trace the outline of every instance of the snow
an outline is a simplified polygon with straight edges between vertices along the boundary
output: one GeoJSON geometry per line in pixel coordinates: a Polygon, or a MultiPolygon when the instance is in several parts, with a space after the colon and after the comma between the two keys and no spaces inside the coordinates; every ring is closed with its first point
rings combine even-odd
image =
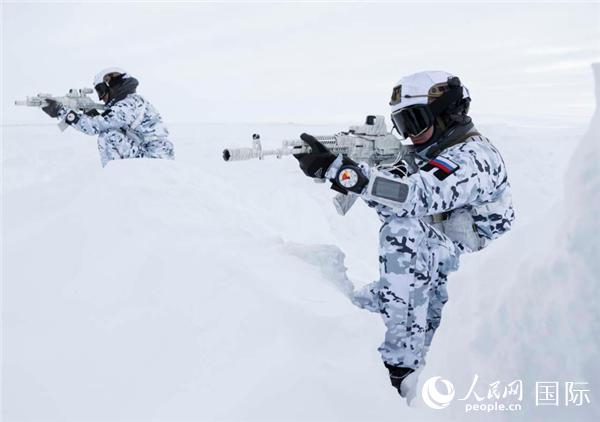
{"type": "MultiPolygon", "coordinates": [[[[467,415],[458,404],[438,412],[424,407],[408,408],[391,386],[376,349],[383,337],[384,327],[378,316],[356,308],[348,300],[349,279],[359,286],[377,277],[377,234],[379,223],[374,212],[360,203],[344,218],[337,215],[331,203],[332,191],[303,177],[294,159],[224,163],[220,152],[227,146],[247,146],[252,133],[260,132],[266,147],[304,132],[327,135],[343,128],[339,126],[286,124],[187,124],[171,125],[177,161],[125,160],[100,168],[94,139],[70,130],[62,134],[54,125],[2,125],[3,171],[2,377],[3,415],[6,421],[37,420],[127,421],[138,420],[465,420],[480,420],[481,415],[467,415]]],[[[464,393],[476,373],[485,381],[523,379],[526,386],[524,411],[514,414],[488,414],[485,418],[587,420],[599,417],[594,394],[600,368],[598,361],[598,243],[594,236],[598,229],[598,137],[600,125],[598,111],[590,128],[567,121],[526,121],[482,118],[478,128],[493,140],[505,157],[513,187],[517,221],[515,229],[482,252],[463,257],[461,268],[449,278],[450,299],[420,381],[438,375],[450,380],[464,393]],[[547,380],[591,382],[592,404],[582,408],[535,408],[532,384],[547,380]]]]}
{"type": "Polygon", "coordinates": [[[108,6],[102,2],[25,2],[0,0],[1,308],[1,420],[6,421],[329,421],[600,420],[598,405],[598,219],[598,110],[591,128],[587,125],[595,104],[589,63],[600,59],[599,3],[547,3],[515,4],[397,3],[169,3],[143,2],[108,6]],[[472,111],[478,129],[498,146],[507,162],[517,216],[515,228],[482,252],[462,257],[460,270],[449,278],[450,299],[419,382],[435,377],[453,382],[459,399],[478,373],[482,388],[494,381],[524,380],[525,388],[522,412],[467,413],[457,398],[444,410],[428,409],[418,396],[410,409],[391,386],[377,351],[385,330],[379,316],[356,308],[346,299],[352,282],[358,287],[377,278],[377,237],[379,223],[374,212],[359,203],[343,218],[335,213],[327,185],[316,185],[301,174],[294,159],[223,163],[222,148],[250,145],[252,133],[260,132],[265,148],[303,133],[329,134],[363,122],[364,114],[389,114],[389,89],[401,76],[425,69],[444,69],[459,75],[473,95],[472,111]],[[117,64],[141,80],[140,92],[160,110],[174,137],[176,162],[129,160],[100,168],[94,139],[69,129],[62,134],[41,111],[13,106],[15,100],[44,91],[63,96],[67,89],[89,86],[97,70],[117,64]],[[591,404],[583,407],[535,407],[533,390],[535,381],[589,381],[591,404]],[[424,54],[424,46],[438,45],[441,38],[453,40],[451,48],[435,48],[435,54],[424,54]]]}

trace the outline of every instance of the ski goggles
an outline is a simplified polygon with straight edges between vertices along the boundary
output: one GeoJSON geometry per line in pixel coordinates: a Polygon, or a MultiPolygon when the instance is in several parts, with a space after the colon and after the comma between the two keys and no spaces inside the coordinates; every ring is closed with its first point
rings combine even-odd
{"type": "Polygon", "coordinates": [[[391,115],[391,119],[395,128],[404,138],[408,138],[410,136],[418,136],[434,124],[435,117],[429,105],[425,104],[419,104],[398,110],[391,115]]]}

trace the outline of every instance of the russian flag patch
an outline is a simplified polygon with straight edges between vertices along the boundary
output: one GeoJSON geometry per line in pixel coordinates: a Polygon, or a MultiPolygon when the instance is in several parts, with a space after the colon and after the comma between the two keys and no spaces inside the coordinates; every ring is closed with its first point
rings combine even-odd
{"type": "Polygon", "coordinates": [[[450,175],[457,171],[460,167],[458,164],[446,157],[439,156],[431,160],[421,167],[421,170],[426,171],[434,171],[434,176],[440,180],[443,180],[450,175]]]}

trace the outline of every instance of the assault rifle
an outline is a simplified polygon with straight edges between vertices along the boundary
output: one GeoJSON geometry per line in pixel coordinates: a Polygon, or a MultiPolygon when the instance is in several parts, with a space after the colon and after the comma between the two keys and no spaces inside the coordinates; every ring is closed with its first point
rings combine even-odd
{"type": "MultiPolygon", "coordinates": [[[[363,161],[371,165],[378,165],[384,163],[393,163],[398,157],[404,148],[399,139],[387,131],[383,116],[371,116],[367,116],[365,125],[350,126],[349,130],[332,135],[314,137],[335,154],[344,154],[355,161],[363,161]]],[[[255,159],[262,159],[267,156],[275,156],[279,158],[289,155],[307,153],[311,151],[310,147],[301,140],[284,140],[280,148],[268,150],[264,150],[261,144],[260,135],[254,133],[252,147],[248,148],[228,148],[223,151],[223,159],[228,162],[255,159]]]]}
{"type": "MultiPolygon", "coordinates": [[[[40,107],[44,107],[48,104],[47,99],[53,100],[63,105],[67,109],[76,110],[84,112],[87,112],[91,110],[101,110],[106,109],[104,105],[93,101],[88,95],[94,92],[92,88],[83,88],[81,89],[70,89],[66,95],[61,97],[55,97],[50,94],[42,93],[32,97],[26,97],[27,100],[15,101],[15,105],[21,106],[40,107]]],[[[63,120],[58,124],[60,129],[64,131],[68,126],[63,120]]]]}
{"type": "MultiPolygon", "coordinates": [[[[368,115],[364,125],[350,126],[348,131],[326,136],[314,136],[318,140],[334,154],[343,154],[358,162],[365,162],[371,166],[391,165],[400,161],[407,155],[412,152],[412,148],[403,145],[399,139],[387,131],[384,116],[368,115]]],[[[263,150],[259,134],[254,134],[251,148],[228,148],[223,151],[223,159],[228,162],[255,159],[261,160],[268,156],[274,156],[278,158],[295,154],[310,153],[312,149],[301,140],[284,140],[280,148],[267,150],[263,150]]],[[[347,212],[357,199],[357,195],[348,195],[338,194],[334,199],[334,204],[338,212],[343,215],[347,212]]],[[[314,179],[321,182],[325,180],[322,179],[314,179]]]]}

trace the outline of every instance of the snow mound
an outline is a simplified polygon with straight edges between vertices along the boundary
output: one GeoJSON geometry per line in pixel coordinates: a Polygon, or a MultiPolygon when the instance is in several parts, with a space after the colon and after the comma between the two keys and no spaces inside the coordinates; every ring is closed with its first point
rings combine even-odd
{"type": "MultiPolygon", "coordinates": [[[[336,290],[344,280],[343,254],[337,247],[284,242],[270,226],[268,213],[262,220],[248,211],[251,192],[245,197],[224,179],[199,176],[196,171],[176,162],[153,160],[130,160],[113,163],[88,181],[66,205],[61,197],[46,203],[45,221],[18,221],[7,233],[5,305],[4,315],[6,351],[4,376],[11,386],[4,392],[6,419],[82,420],[217,419],[310,419],[315,413],[332,420],[341,414],[367,416],[368,410],[351,400],[360,382],[366,396],[375,403],[381,400],[376,394],[388,386],[372,365],[378,365],[375,349],[381,329],[375,319],[357,318],[358,311],[336,290]]],[[[10,203],[20,199],[7,195],[10,203]]]]}
{"type": "MultiPolygon", "coordinates": [[[[224,164],[220,159],[221,149],[258,131],[266,141],[290,138],[304,131],[317,134],[332,133],[340,127],[204,125],[173,126],[178,161],[126,160],[99,168],[93,140],[71,130],[61,134],[50,125],[33,127],[3,127],[3,416],[5,420],[114,420],[399,420],[464,420],[464,411],[454,405],[440,413],[426,408],[409,409],[391,386],[377,350],[385,331],[379,316],[353,307],[347,297],[353,285],[371,282],[377,275],[377,238],[379,223],[374,212],[360,203],[341,219],[331,206],[331,191],[302,177],[294,159],[224,164]]],[[[573,152],[564,135],[580,128],[536,128],[539,136],[531,137],[532,128],[484,126],[507,159],[519,219],[516,229],[486,250],[464,258],[460,270],[449,278],[450,299],[421,380],[440,374],[466,389],[476,371],[486,380],[524,378],[529,381],[556,376],[592,381],[597,373],[597,311],[591,298],[599,296],[591,274],[596,270],[593,213],[582,206],[598,192],[597,185],[577,182],[585,174],[597,175],[590,151],[579,152],[588,159],[574,161],[567,186],[573,207],[565,218],[555,202],[562,200],[562,161],[573,152]],[[552,171],[539,171],[548,160],[558,163],[552,171]],[[558,214],[563,228],[554,234],[558,214]],[[549,250],[539,250],[538,235],[549,250]],[[525,145],[538,154],[522,154],[525,145]],[[552,209],[551,220],[539,220],[552,209]]]]}

